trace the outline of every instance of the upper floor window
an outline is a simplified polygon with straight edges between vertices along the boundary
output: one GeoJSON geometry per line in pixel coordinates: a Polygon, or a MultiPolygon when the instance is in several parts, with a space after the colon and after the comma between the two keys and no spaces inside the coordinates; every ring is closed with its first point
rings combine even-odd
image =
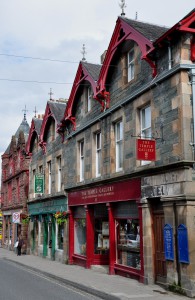
{"type": "Polygon", "coordinates": [[[39,167],[39,174],[43,174],[43,166],[41,164],[39,167]]]}
{"type": "Polygon", "coordinates": [[[79,144],[79,154],[80,158],[79,156],[80,160],[80,181],[83,181],[84,179],[84,141],[81,141],[79,144]]]}
{"type": "Polygon", "coordinates": [[[20,202],[20,183],[19,178],[20,177],[16,178],[16,183],[17,189],[16,193],[17,192],[16,198],[17,202],[20,202]]]}
{"type": "Polygon", "coordinates": [[[33,169],[32,173],[33,179],[32,183],[33,181],[33,187],[32,185],[34,196],[35,197],[36,196],[35,193],[35,181],[36,169],[33,169]]]}
{"type": "Polygon", "coordinates": [[[133,78],[134,80],[134,64],[135,66],[134,58],[135,60],[134,53],[134,48],[132,48],[128,53],[127,57],[128,67],[128,82],[132,80],[133,78]]]}
{"type": "Polygon", "coordinates": [[[92,101],[92,90],[90,85],[87,89],[87,99],[86,103],[87,101],[86,105],[87,107],[86,106],[86,110],[88,113],[91,109],[92,101]]]}
{"type": "Polygon", "coordinates": [[[116,151],[116,171],[118,171],[122,170],[123,162],[123,123],[122,121],[115,123],[115,135],[116,151]]]}
{"type": "Polygon", "coordinates": [[[96,177],[100,176],[101,174],[101,132],[98,132],[96,135],[96,177]]]}
{"type": "Polygon", "coordinates": [[[168,46],[168,69],[170,70],[172,67],[173,62],[172,51],[172,47],[170,46],[168,46]]]}
{"type": "Polygon", "coordinates": [[[149,106],[142,108],[140,112],[141,126],[141,137],[144,138],[151,138],[151,106],[149,106]]]}
{"type": "Polygon", "coordinates": [[[21,155],[19,150],[17,153],[17,168],[19,169],[20,168],[21,156],[19,155],[21,155]]]}
{"type": "MultiPolygon", "coordinates": [[[[141,136],[143,139],[146,138],[151,138],[152,133],[151,132],[151,106],[149,106],[142,108],[140,112],[141,126],[141,136]]],[[[150,163],[150,161],[147,161],[143,160],[142,162],[141,160],[141,165],[151,164],[150,163]]]]}
{"type": "Polygon", "coordinates": [[[61,156],[57,157],[57,191],[60,192],[61,190],[62,179],[61,178],[62,173],[61,170],[61,156]]]}
{"type": "Polygon", "coordinates": [[[51,161],[49,161],[48,164],[48,194],[51,194],[51,161]]]}
{"type": "Polygon", "coordinates": [[[9,182],[8,185],[8,201],[11,202],[12,198],[12,182],[9,182]]]}

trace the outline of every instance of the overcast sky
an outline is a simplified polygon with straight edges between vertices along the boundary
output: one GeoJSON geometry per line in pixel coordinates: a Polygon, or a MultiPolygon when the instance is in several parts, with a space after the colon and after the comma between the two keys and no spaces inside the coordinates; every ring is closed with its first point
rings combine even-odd
{"type": "MultiPolygon", "coordinates": [[[[51,87],[54,99],[69,97],[71,86],[73,82],[79,62],[82,58],[81,50],[84,43],[87,51],[86,57],[88,62],[95,63],[100,63],[100,55],[107,49],[117,18],[122,13],[119,4],[120,0],[22,0],[0,0],[0,119],[1,123],[0,130],[0,155],[4,152],[11,140],[11,136],[15,133],[23,118],[25,104],[27,109],[27,119],[30,126],[35,107],[39,114],[44,112],[47,100],[49,100],[49,93],[51,87]],[[58,60],[62,62],[54,61],[58,60]]],[[[135,19],[136,11],[138,15],[138,20],[160,25],[165,25],[171,27],[181,19],[194,8],[195,0],[165,0],[161,1],[155,0],[138,0],[134,1],[126,0],[126,4],[125,13],[127,18],[135,19]]]]}

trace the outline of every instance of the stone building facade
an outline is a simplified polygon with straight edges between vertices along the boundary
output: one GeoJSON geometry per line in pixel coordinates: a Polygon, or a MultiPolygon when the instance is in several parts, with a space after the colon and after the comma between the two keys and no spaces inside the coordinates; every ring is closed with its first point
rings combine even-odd
{"type": "Polygon", "coordinates": [[[67,194],[70,212],[69,253],[69,263],[75,263],[89,268],[97,265],[108,266],[109,272],[135,278],[146,283],[159,283],[174,287],[179,286],[185,294],[191,296],[195,294],[194,278],[195,274],[194,262],[194,201],[195,197],[194,178],[194,85],[195,63],[194,42],[194,28],[195,12],[192,11],[170,29],[120,17],[118,19],[102,66],[80,62],[74,83],[61,125],[58,131],[64,134],[66,146],[65,157],[65,172],[69,174],[65,179],[64,187],[67,194]]]}
{"type": "Polygon", "coordinates": [[[12,136],[11,141],[8,147],[2,156],[2,170],[1,193],[2,199],[1,208],[3,216],[3,229],[2,246],[12,250],[14,249],[14,244],[17,238],[21,235],[24,241],[22,249],[23,254],[28,252],[28,226],[25,221],[27,214],[28,184],[29,176],[29,157],[26,156],[25,149],[29,131],[29,126],[26,119],[25,115],[23,120],[16,132],[15,135],[12,136]]]}
{"type": "Polygon", "coordinates": [[[45,113],[43,118],[33,118],[31,125],[27,147],[27,152],[31,158],[30,167],[29,165],[30,177],[29,181],[30,183],[29,191],[28,210],[31,221],[29,225],[30,247],[31,253],[51,259],[63,262],[67,260],[67,215],[67,201],[64,192],[64,179],[65,175],[64,168],[64,147],[61,136],[56,132],[57,126],[61,119],[65,110],[66,102],[61,100],[58,101],[52,100],[47,102],[45,113]],[[42,191],[36,183],[37,179],[42,187],[42,191]],[[60,215],[63,214],[64,220],[60,221],[60,215]]]}

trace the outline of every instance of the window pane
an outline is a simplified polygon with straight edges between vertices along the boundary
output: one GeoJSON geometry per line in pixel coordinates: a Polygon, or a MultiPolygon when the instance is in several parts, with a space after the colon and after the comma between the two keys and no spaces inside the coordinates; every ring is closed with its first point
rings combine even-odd
{"type": "Polygon", "coordinates": [[[81,218],[79,219],[75,219],[75,223],[74,238],[74,253],[77,254],[86,256],[86,219],[81,218]]]}
{"type": "Polygon", "coordinates": [[[141,110],[141,134],[143,138],[146,137],[151,137],[151,107],[149,106],[141,110]]]}
{"type": "Polygon", "coordinates": [[[91,109],[91,99],[92,95],[90,94],[92,94],[91,87],[89,87],[87,91],[87,111],[90,111],[91,109]]]}
{"type": "Polygon", "coordinates": [[[128,81],[132,80],[134,77],[134,49],[131,49],[128,54],[128,81]]]}
{"type": "Polygon", "coordinates": [[[84,179],[84,142],[82,142],[84,141],[80,142],[80,181],[83,181],[84,179]]]}
{"type": "Polygon", "coordinates": [[[99,176],[100,176],[101,172],[101,133],[97,133],[96,136],[96,177],[99,176]]]}
{"type": "Polygon", "coordinates": [[[116,130],[115,129],[116,137],[116,170],[122,169],[123,161],[123,123],[121,122],[117,122],[115,126],[116,130]]]}
{"type": "Polygon", "coordinates": [[[151,126],[151,107],[146,107],[144,111],[145,111],[144,118],[144,125],[143,123],[144,128],[152,127],[151,126]]]}
{"type": "Polygon", "coordinates": [[[117,235],[117,263],[137,269],[141,269],[140,256],[140,233],[139,220],[135,219],[119,219],[116,221],[117,235]]]}

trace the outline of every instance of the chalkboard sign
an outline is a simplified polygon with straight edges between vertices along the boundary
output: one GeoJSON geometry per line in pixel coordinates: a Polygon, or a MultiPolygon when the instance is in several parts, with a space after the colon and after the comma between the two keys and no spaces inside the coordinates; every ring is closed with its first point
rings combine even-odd
{"type": "Polygon", "coordinates": [[[178,230],[178,246],[179,262],[182,263],[189,263],[189,257],[188,240],[187,227],[185,225],[181,224],[178,227],[177,232],[178,230]]]}
{"type": "Polygon", "coordinates": [[[168,260],[174,260],[174,255],[173,238],[173,231],[172,227],[168,224],[167,223],[164,227],[164,243],[165,259],[168,260]]]}

